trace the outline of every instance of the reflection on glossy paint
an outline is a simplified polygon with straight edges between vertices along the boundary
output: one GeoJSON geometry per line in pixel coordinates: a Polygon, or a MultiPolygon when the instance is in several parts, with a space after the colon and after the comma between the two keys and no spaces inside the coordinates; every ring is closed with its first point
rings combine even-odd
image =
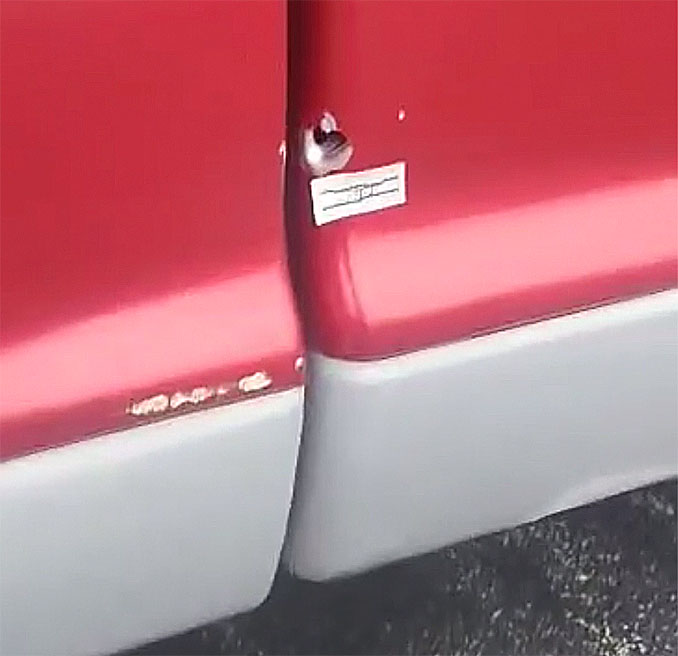
{"type": "MultiPolygon", "coordinates": [[[[276,265],[252,273],[81,321],[1,350],[2,376],[0,383],[0,420],[42,410],[70,406],[111,395],[155,387],[163,381],[182,376],[205,381],[205,372],[226,367],[235,380],[248,363],[297,350],[298,338],[282,268],[276,265]],[[272,322],[271,317],[288,317],[286,321],[272,322]],[[238,308],[238,317],[232,316],[232,308],[238,308]]],[[[165,410],[171,403],[164,393],[147,399],[130,412],[139,415],[165,410]]],[[[196,387],[179,403],[179,397],[172,397],[175,404],[200,401],[213,393],[206,387],[196,387]]],[[[218,386],[219,395],[228,393],[229,384],[218,386]]],[[[272,385],[270,379],[265,386],[258,377],[259,389],[272,385]]],[[[296,375],[291,365],[288,380],[296,375]]]]}
{"type": "Polygon", "coordinates": [[[532,290],[624,271],[664,261],[675,261],[678,248],[676,244],[678,187],[675,178],[587,192],[497,212],[436,223],[399,231],[372,233],[353,232],[347,237],[349,266],[362,312],[368,323],[375,326],[408,317],[424,317],[481,302],[496,300],[495,311],[502,312],[500,299],[513,296],[518,303],[521,295],[532,290]]]}
{"type": "MultiPolygon", "coordinates": [[[[449,220],[404,230],[372,232],[352,231],[347,237],[346,249],[352,286],[345,307],[356,297],[362,319],[362,342],[351,345],[363,352],[405,350],[418,340],[419,344],[444,342],[614,299],[675,286],[678,219],[678,185],[675,178],[582,193],[488,214],[449,220]]],[[[358,331],[344,326],[345,333],[358,331]]]]}

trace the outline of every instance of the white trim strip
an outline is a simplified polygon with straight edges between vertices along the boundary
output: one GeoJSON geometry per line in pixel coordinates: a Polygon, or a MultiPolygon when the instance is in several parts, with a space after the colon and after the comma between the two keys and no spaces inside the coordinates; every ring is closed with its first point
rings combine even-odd
{"type": "Polygon", "coordinates": [[[316,580],[340,576],[522,522],[676,474],[678,371],[678,291],[672,290],[381,361],[349,362],[313,355],[309,360],[309,384],[300,465],[286,553],[290,568],[300,576],[316,580]]]}
{"type": "Polygon", "coordinates": [[[0,654],[86,654],[111,652],[251,608],[267,595],[278,562],[292,491],[302,411],[302,392],[300,388],[224,407],[207,410],[7,461],[0,466],[0,654]]]}

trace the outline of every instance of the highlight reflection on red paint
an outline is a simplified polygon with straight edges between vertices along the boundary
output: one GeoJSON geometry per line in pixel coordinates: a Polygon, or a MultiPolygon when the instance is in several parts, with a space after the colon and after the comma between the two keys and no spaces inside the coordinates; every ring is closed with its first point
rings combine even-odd
{"type": "MultiPolygon", "coordinates": [[[[284,270],[275,264],[260,271],[122,309],[71,324],[0,350],[2,373],[0,381],[0,421],[3,425],[3,453],[10,447],[4,423],[44,412],[52,413],[85,404],[97,399],[119,398],[117,422],[124,414],[123,399],[164,391],[168,381],[184,381],[188,388],[220,381],[205,378],[217,375],[225,382],[252,373],[253,363],[272,370],[274,387],[283,388],[299,382],[299,375],[294,369],[294,358],[298,355],[300,342],[284,270]],[[280,320],[271,322],[272,315],[280,320]]],[[[61,421],[69,421],[67,414],[61,421]]]]}
{"type": "Polygon", "coordinates": [[[373,347],[401,350],[407,346],[403,335],[429,336],[431,340],[449,340],[608,300],[675,286],[678,261],[678,185],[676,178],[588,192],[478,216],[442,222],[385,235],[351,233],[346,245],[353,287],[350,293],[357,298],[363,322],[368,326],[364,339],[373,347]],[[399,324],[401,338],[391,329],[399,324]]]}

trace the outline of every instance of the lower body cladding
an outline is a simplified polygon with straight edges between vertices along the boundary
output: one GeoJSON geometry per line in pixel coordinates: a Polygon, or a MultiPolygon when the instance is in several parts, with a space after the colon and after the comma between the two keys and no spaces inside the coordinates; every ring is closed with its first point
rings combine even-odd
{"type": "Polygon", "coordinates": [[[297,389],[179,417],[12,460],[0,465],[0,654],[82,654],[110,652],[254,607],[267,595],[279,560],[292,493],[302,413],[302,389],[297,389]]]}
{"type": "Polygon", "coordinates": [[[446,545],[465,538],[517,524],[677,474],[678,325],[678,291],[666,291],[383,361],[353,362],[311,356],[304,431],[292,517],[284,556],[290,569],[300,577],[323,581],[446,545]]]}

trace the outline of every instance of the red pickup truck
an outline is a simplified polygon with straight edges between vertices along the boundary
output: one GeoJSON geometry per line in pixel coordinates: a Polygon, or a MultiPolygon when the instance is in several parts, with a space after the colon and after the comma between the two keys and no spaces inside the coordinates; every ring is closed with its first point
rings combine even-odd
{"type": "Polygon", "coordinates": [[[273,0],[264,2],[1,2],[2,199],[0,284],[0,653],[108,653],[256,606],[266,596],[278,566],[317,581],[347,575],[676,474],[678,374],[678,205],[676,112],[676,2],[466,2],[273,0]]]}

